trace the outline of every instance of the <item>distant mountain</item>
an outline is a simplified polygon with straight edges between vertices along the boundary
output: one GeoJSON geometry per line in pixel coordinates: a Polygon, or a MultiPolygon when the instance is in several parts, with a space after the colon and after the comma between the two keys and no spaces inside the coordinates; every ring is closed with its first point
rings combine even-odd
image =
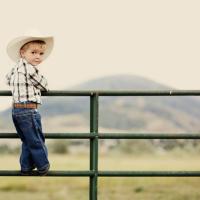
{"type": "Polygon", "coordinates": [[[132,90],[141,89],[160,89],[160,88],[164,89],[168,89],[170,88],[166,86],[151,80],[140,76],[129,75],[123,74],[121,75],[116,75],[103,77],[96,79],[90,80],[86,82],[75,86],[70,88],[70,89],[74,90],[79,89],[94,89],[96,90],[101,89],[99,90],[108,89],[116,90],[121,89],[128,89],[132,90]]]}
{"type": "MultiPolygon", "coordinates": [[[[99,131],[114,132],[120,132],[124,131],[129,132],[196,132],[200,131],[200,111],[199,113],[200,104],[199,97],[169,96],[170,97],[160,96],[152,97],[144,96],[126,97],[117,96],[113,97],[100,97],[99,102],[99,131]]],[[[43,122],[43,129],[47,132],[53,132],[57,131],[72,132],[89,131],[89,97],[43,97],[43,104],[40,109],[43,122]]],[[[88,81],[70,88],[66,88],[66,90],[123,90],[127,89],[132,90],[161,90],[174,89],[143,77],[128,75],[116,75],[114,76],[108,76],[88,81]]],[[[2,130],[14,130],[11,121],[10,109],[0,112],[0,126],[2,130]]]]}

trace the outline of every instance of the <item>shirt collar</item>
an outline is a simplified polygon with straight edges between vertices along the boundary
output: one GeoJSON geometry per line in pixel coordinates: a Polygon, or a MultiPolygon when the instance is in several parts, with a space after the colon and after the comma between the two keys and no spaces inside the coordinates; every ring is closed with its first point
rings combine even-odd
{"type": "Polygon", "coordinates": [[[29,63],[28,62],[26,59],[22,58],[20,58],[17,63],[16,66],[17,67],[19,68],[20,67],[24,66],[24,63],[26,65],[30,65],[34,67],[34,66],[29,63]]]}

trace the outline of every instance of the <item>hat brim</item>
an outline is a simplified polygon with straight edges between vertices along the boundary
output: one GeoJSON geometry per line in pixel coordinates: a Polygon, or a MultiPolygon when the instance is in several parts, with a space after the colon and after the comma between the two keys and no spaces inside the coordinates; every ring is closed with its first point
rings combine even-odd
{"type": "Polygon", "coordinates": [[[45,53],[43,59],[44,60],[49,56],[53,48],[54,43],[54,39],[53,36],[37,37],[33,36],[35,37],[26,36],[23,36],[15,38],[8,43],[7,48],[7,53],[10,58],[15,62],[17,62],[20,58],[20,50],[23,45],[29,42],[36,40],[41,40],[45,42],[46,44],[46,48],[45,53]]]}

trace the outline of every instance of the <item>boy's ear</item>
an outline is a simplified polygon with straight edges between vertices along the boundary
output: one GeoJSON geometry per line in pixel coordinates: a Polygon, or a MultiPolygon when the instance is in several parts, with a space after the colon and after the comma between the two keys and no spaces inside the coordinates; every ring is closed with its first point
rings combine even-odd
{"type": "Polygon", "coordinates": [[[20,49],[20,55],[23,59],[24,54],[24,50],[22,49],[20,49]]]}

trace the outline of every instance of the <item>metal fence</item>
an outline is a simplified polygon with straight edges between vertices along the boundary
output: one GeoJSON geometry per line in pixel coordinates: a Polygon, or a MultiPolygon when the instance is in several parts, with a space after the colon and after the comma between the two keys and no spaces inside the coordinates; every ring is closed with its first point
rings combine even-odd
{"type": "MultiPolygon", "coordinates": [[[[55,91],[43,92],[41,96],[86,96],[90,97],[90,133],[57,133],[45,134],[46,139],[89,139],[90,143],[90,168],[86,171],[50,171],[46,176],[55,176],[64,177],[68,176],[89,177],[89,200],[97,200],[98,181],[98,177],[159,177],[163,176],[168,177],[195,177],[200,176],[200,171],[98,171],[98,143],[99,139],[200,139],[200,134],[196,134],[192,133],[188,134],[167,134],[165,133],[155,134],[147,133],[149,134],[125,133],[98,133],[98,127],[99,97],[102,96],[200,96],[200,91],[194,90],[160,90],[162,91],[154,90],[105,90],[93,91],[89,90],[79,91],[57,91],[53,90],[55,91]]],[[[0,170],[0,176],[20,176],[20,171],[0,170]]],[[[13,139],[19,136],[15,133],[0,133],[0,138],[8,138],[13,139]]],[[[11,91],[0,91],[0,96],[11,96],[11,91]]],[[[34,176],[38,175],[33,173],[33,177],[34,176]]]]}

